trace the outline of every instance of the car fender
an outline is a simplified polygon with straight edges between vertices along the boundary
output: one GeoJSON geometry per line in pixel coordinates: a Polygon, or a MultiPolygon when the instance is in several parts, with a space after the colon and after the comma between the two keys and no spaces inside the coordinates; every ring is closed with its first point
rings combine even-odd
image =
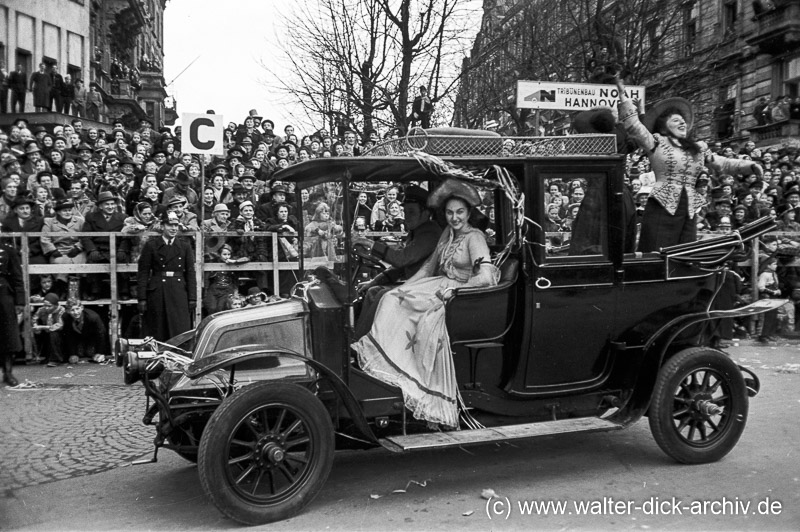
{"type": "Polygon", "coordinates": [[[239,363],[251,360],[267,358],[288,358],[301,361],[309,367],[328,379],[333,389],[350,415],[357,429],[371,442],[378,444],[378,440],[372,431],[363,415],[356,399],[342,380],[326,366],[320,362],[288,349],[254,345],[249,345],[244,348],[231,349],[209,355],[189,364],[185,370],[185,375],[192,380],[200,378],[214,371],[224,369],[239,363]]]}
{"type": "Polygon", "coordinates": [[[661,327],[641,348],[643,360],[642,365],[632,392],[623,406],[608,419],[624,425],[632,424],[644,415],[649,406],[652,390],[654,386],[660,369],[665,361],[669,348],[675,339],[688,328],[699,323],[716,319],[751,316],[775,310],[789,302],[785,299],[763,299],[739,308],[727,310],[718,310],[689,314],[677,317],[661,327]]]}

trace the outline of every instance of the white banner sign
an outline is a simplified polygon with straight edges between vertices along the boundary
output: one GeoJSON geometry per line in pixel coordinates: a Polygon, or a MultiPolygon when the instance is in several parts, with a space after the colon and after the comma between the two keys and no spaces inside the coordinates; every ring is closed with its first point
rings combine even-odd
{"type": "Polygon", "coordinates": [[[210,114],[196,114],[182,113],[181,151],[184,153],[197,154],[224,155],[223,134],[224,127],[222,115],[210,114]]]}
{"type": "MultiPolygon", "coordinates": [[[[591,109],[600,106],[615,107],[618,103],[618,88],[614,85],[588,84],[530,81],[520,80],[517,83],[517,108],[581,111],[591,109]]],[[[645,96],[645,86],[627,86],[625,92],[630,99],[639,100],[644,104],[645,96]]]]}

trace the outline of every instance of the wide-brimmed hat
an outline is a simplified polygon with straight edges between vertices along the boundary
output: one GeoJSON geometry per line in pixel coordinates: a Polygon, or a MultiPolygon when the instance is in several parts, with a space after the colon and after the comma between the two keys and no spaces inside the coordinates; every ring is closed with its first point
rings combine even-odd
{"type": "Polygon", "coordinates": [[[179,205],[183,205],[187,203],[188,203],[188,201],[186,197],[182,195],[176,195],[172,197],[168,203],[168,206],[179,205]]]}
{"type": "Polygon", "coordinates": [[[694,121],[694,112],[691,103],[684,98],[678,97],[672,97],[661,101],[652,106],[645,114],[641,121],[651,133],[655,132],[653,129],[657,118],[665,111],[670,108],[675,108],[683,117],[687,125],[687,131],[691,131],[694,121]]]}
{"type": "Polygon", "coordinates": [[[68,199],[60,199],[62,200],[58,200],[55,204],[54,210],[57,211],[64,209],[70,208],[74,208],[74,203],[72,200],[68,199]]]}
{"type": "Polygon", "coordinates": [[[13,208],[24,205],[28,205],[32,207],[36,205],[36,201],[32,197],[20,195],[15,198],[13,204],[13,208]]]}
{"type": "Polygon", "coordinates": [[[228,151],[228,159],[235,157],[240,159],[244,159],[245,154],[244,150],[237,146],[235,146],[228,151]]]}
{"type": "Polygon", "coordinates": [[[479,194],[475,188],[468,184],[456,179],[447,179],[428,196],[428,205],[435,208],[441,207],[446,199],[450,197],[457,197],[463,200],[473,208],[481,204],[481,199],[479,194]]]}
{"type": "Polygon", "coordinates": [[[229,208],[228,207],[225,203],[219,203],[214,206],[213,213],[215,214],[221,212],[226,212],[226,213],[230,212],[229,208]]]}
{"type": "Polygon", "coordinates": [[[192,179],[186,172],[182,171],[181,171],[179,172],[178,172],[175,178],[175,182],[178,183],[185,185],[189,185],[192,183],[192,179]]]}
{"type": "Polygon", "coordinates": [[[117,202],[117,197],[110,191],[103,191],[98,195],[97,200],[97,205],[99,206],[106,202],[111,201],[117,202]]]}
{"type": "Polygon", "coordinates": [[[800,186],[795,184],[790,187],[785,191],[784,190],[783,196],[784,198],[788,198],[788,196],[793,195],[795,194],[800,195],[800,186]]]}
{"type": "Polygon", "coordinates": [[[278,192],[286,194],[288,191],[285,185],[281,183],[273,184],[270,188],[270,192],[274,194],[274,193],[278,192]]]}
{"type": "Polygon", "coordinates": [[[92,153],[93,149],[89,144],[85,143],[82,143],[77,146],[76,151],[80,152],[81,151],[88,151],[92,153]]]}
{"type": "Polygon", "coordinates": [[[29,141],[25,146],[25,154],[30,154],[34,153],[41,152],[41,150],[38,145],[35,141],[29,141]]]}

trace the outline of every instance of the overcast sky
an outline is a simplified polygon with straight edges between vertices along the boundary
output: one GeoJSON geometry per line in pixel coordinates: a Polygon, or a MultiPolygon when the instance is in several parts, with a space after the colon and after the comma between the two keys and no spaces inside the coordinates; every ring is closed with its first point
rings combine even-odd
{"type": "Polygon", "coordinates": [[[282,130],[285,124],[299,121],[292,118],[292,112],[298,113],[299,108],[280,104],[277,97],[271,95],[263,84],[267,74],[259,64],[260,59],[278,51],[277,45],[269,45],[282,37],[273,23],[277,18],[277,13],[293,9],[291,3],[267,0],[172,0],[167,3],[164,17],[165,77],[168,93],[177,99],[178,113],[202,113],[210,109],[223,116],[226,123],[230,121],[241,123],[250,109],[255,108],[263,117],[273,119],[277,129],[282,130]]]}
{"type": "MultiPolygon", "coordinates": [[[[290,123],[296,125],[301,132],[319,128],[323,124],[306,124],[307,118],[298,104],[286,101],[286,96],[272,92],[267,87],[269,75],[260,64],[262,60],[273,68],[280,63],[281,48],[276,44],[291,39],[279,26],[283,16],[314,16],[313,2],[301,0],[280,1],[272,0],[172,0],[167,3],[164,16],[165,78],[168,93],[176,98],[178,113],[202,113],[210,109],[223,116],[226,123],[232,121],[241,123],[249,110],[255,108],[261,116],[274,120],[277,132],[290,123]]],[[[481,14],[480,0],[467,0],[465,4],[475,11],[475,16],[469,19],[479,25],[481,14]]]]}

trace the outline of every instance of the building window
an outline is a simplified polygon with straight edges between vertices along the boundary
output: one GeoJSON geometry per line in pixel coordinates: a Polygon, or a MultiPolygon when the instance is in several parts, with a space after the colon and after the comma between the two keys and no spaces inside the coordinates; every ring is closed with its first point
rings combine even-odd
{"type": "Polygon", "coordinates": [[[23,49],[17,48],[15,56],[15,67],[20,63],[23,67],[23,71],[27,73],[31,73],[34,71],[33,67],[32,56],[31,52],[23,49]]]}
{"type": "Polygon", "coordinates": [[[684,47],[683,54],[686,58],[692,56],[697,46],[697,22],[698,8],[696,3],[692,2],[689,2],[683,5],[683,27],[684,47]]]}
{"type": "Polygon", "coordinates": [[[735,0],[726,0],[723,6],[722,21],[723,39],[728,39],[734,37],[737,33],[738,10],[737,1],[735,0]]]}
{"type": "Polygon", "coordinates": [[[82,72],[81,68],[71,64],[67,64],[67,73],[73,81],[78,79],[82,79],[82,72]]]}

